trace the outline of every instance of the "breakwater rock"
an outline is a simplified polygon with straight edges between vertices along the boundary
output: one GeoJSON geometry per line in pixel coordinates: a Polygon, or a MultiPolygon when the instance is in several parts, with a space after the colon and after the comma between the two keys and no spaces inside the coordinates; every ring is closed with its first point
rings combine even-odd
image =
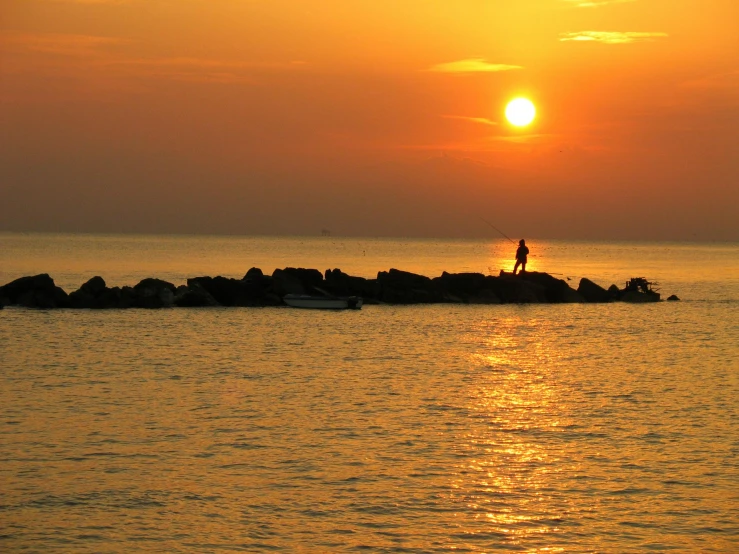
{"type": "Polygon", "coordinates": [[[282,306],[285,294],[303,294],[333,296],[361,296],[366,304],[406,304],[458,303],[475,304],[536,303],[597,303],[618,301],[637,302],[659,301],[659,294],[647,288],[633,285],[646,280],[632,279],[623,290],[613,285],[606,289],[586,278],[582,278],[576,291],[567,282],[542,272],[528,272],[516,275],[501,271],[500,275],[494,276],[477,273],[449,273],[433,278],[395,269],[379,272],[374,279],[351,276],[338,269],[329,269],[323,275],[319,270],[287,267],[266,275],[258,268],[251,268],[242,279],[208,276],[189,278],[186,285],[178,286],[156,278],[147,278],[132,286],[108,287],[103,277],[95,276],[69,294],[55,284],[52,278],[47,274],[19,278],[0,287],[0,306],[17,306],[42,309],[66,308],[79,309],[103,309],[235,306],[250,307],[282,306]]]}

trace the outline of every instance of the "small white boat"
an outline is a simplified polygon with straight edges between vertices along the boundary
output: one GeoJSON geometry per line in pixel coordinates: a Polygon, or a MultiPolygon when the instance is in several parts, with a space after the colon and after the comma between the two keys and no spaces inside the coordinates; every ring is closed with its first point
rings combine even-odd
{"type": "Polygon", "coordinates": [[[283,297],[283,301],[289,306],[298,308],[319,309],[332,309],[336,310],[343,309],[361,309],[364,300],[358,296],[344,297],[313,296],[311,295],[288,294],[283,297]]]}

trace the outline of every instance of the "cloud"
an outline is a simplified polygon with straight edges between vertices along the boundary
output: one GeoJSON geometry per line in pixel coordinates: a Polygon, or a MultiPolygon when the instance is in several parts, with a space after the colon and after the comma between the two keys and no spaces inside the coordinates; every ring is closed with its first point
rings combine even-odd
{"type": "Polygon", "coordinates": [[[594,42],[598,42],[608,44],[620,44],[649,41],[660,38],[665,38],[669,34],[661,32],[619,32],[597,31],[583,31],[571,33],[561,33],[559,41],[594,42]]]}
{"type": "Polygon", "coordinates": [[[536,145],[549,144],[553,138],[559,137],[561,135],[545,133],[541,133],[537,134],[532,134],[505,136],[491,136],[486,138],[486,140],[493,143],[497,142],[521,144],[532,144],[536,145]]]}
{"type": "Polygon", "coordinates": [[[49,0],[50,2],[57,3],[83,4],[123,4],[130,3],[132,0],[49,0]]]}
{"type": "Polygon", "coordinates": [[[6,51],[27,51],[45,54],[79,57],[86,57],[94,55],[102,50],[129,42],[125,40],[116,38],[84,35],[60,34],[51,33],[47,34],[33,34],[13,32],[0,33],[0,43],[6,51]]]}
{"type": "Polygon", "coordinates": [[[431,72],[452,73],[472,73],[493,72],[510,71],[508,70],[522,69],[522,66],[505,64],[496,64],[488,62],[482,58],[470,58],[451,62],[437,64],[426,70],[431,72]]]}
{"type": "Polygon", "coordinates": [[[739,70],[729,72],[710,75],[682,83],[682,86],[687,88],[706,89],[735,89],[739,88],[739,70]]]}
{"type": "Polygon", "coordinates": [[[500,125],[496,122],[486,118],[478,117],[460,116],[454,115],[445,115],[441,117],[449,119],[455,119],[467,121],[475,123],[493,126],[500,125]]]}
{"type": "Polygon", "coordinates": [[[618,4],[635,2],[637,0],[562,0],[576,7],[585,8],[599,7],[610,4],[618,4]]]}
{"type": "Polygon", "coordinates": [[[180,57],[152,58],[132,57],[124,51],[133,43],[129,40],[107,37],[64,34],[33,34],[13,32],[0,32],[0,50],[10,53],[19,54],[14,65],[14,73],[38,73],[51,68],[56,73],[63,57],[68,74],[117,76],[122,78],[141,77],[193,82],[232,83],[243,83],[254,82],[256,76],[268,73],[303,70],[308,64],[303,61],[252,61],[180,57]],[[35,55],[34,61],[29,61],[27,54],[35,55]]]}
{"type": "Polygon", "coordinates": [[[266,71],[291,71],[300,69],[306,66],[306,62],[301,61],[279,62],[248,62],[195,58],[142,58],[140,59],[124,59],[112,60],[105,62],[105,66],[129,72],[133,75],[182,81],[222,83],[255,83],[255,73],[266,71]]]}

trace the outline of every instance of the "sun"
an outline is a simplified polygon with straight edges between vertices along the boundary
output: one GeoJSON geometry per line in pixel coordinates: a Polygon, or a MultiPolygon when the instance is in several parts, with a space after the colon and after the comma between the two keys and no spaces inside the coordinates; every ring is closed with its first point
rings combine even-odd
{"type": "Polygon", "coordinates": [[[536,109],[533,103],[529,100],[525,98],[516,98],[508,103],[506,107],[505,114],[508,121],[514,126],[521,127],[529,125],[534,119],[536,115],[536,109]]]}

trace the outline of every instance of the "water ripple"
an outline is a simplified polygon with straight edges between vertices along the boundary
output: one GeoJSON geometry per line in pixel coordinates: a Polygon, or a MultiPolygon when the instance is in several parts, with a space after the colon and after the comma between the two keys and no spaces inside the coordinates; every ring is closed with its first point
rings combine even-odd
{"type": "Polygon", "coordinates": [[[507,551],[618,552],[657,550],[728,552],[739,542],[739,478],[737,325],[718,321],[714,303],[709,314],[681,308],[678,316],[660,321],[651,313],[624,306],[518,307],[367,307],[360,313],[336,317],[290,310],[211,310],[158,313],[48,313],[42,323],[33,312],[9,310],[2,315],[2,329],[14,339],[4,343],[0,393],[0,470],[3,480],[1,544],[4,550],[111,551],[249,551],[474,552],[507,551]]]}

